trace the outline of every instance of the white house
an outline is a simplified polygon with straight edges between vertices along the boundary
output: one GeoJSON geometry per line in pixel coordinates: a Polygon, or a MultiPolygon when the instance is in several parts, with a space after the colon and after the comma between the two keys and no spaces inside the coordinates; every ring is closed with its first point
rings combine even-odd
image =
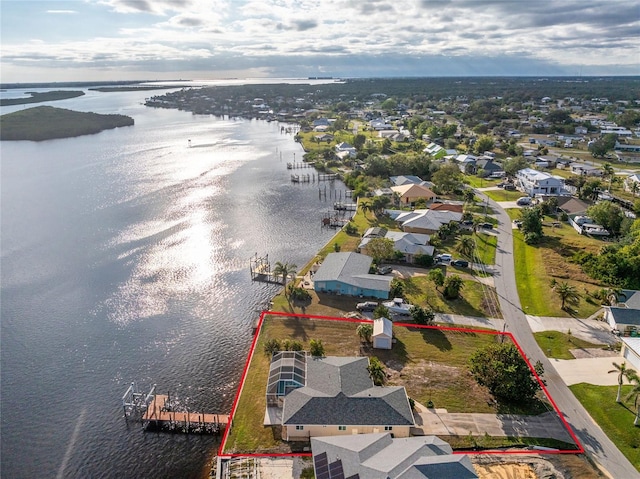
{"type": "Polygon", "coordinates": [[[629,176],[624,180],[624,184],[625,190],[629,192],[633,192],[634,190],[634,184],[636,192],[640,192],[640,174],[636,173],[629,176]]]}
{"type": "Polygon", "coordinates": [[[526,192],[529,196],[533,197],[536,195],[559,195],[562,193],[564,186],[564,180],[560,178],[551,175],[545,172],[541,172],[530,168],[525,168],[517,172],[516,178],[522,191],[526,192]]]}
{"type": "Polygon", "coordinates": [[[392,321],[386,318],[379,318],[374,320],[372,339],[374,349],[391,349],[393,336],[392,329],[392,321]]]}
{"type": "Polygon", "coordinates": [[[356,148],[349,144],[345,142],[341,142],[335,146],[336,153],[339,157],[343,158],[348,156],[352,158],[356,156],[357,152],[356,148]]]}

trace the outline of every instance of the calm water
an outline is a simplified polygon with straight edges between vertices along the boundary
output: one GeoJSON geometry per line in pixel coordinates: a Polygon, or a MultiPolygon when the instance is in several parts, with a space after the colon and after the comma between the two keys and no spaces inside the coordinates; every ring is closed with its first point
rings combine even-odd
{"type": "MultiPolygon", "coordinates": [[[[318,200],[317,185],[291,185],[285,163],[303,154],[290,135],[280,133],[280,124],[196,116],[185,112],[149,109],[140,104],[149,93],[88,93],[85,97],[54,103],[62,108],[131,115],[136,125],[78,138],[39,142],[1,142],[1,474],[3,478],[72,477],[84,478],[199,477],[218,441],[212,437],[146,433],[123,419],[120,398],[133,379],[145,390],[156,383],[160,392],[176,395],[194,411],[229,412],[251,339],[251,324],[278,287],[249,281],[248,258],[255,253],[268,253],[272,260],[304,265],[334,232],[320,229],[320,215],[328,206],[318,200]]],[[[2,108],[4,113],[25,107],[2,108]]]]}

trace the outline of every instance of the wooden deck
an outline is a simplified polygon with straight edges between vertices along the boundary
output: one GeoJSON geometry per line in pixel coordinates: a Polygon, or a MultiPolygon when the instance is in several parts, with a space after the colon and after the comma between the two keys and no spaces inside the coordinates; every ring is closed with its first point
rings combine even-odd
{"type": "Polygon", "coordinates": [[[200,427],[207,429],[213,428],[218,429],[223,429],[228,425],[229,419],[229,415],[223,414],[215,414],[192,412],[186,412],[170,411],[165,408],[168,399],[168,395],[155,395],[154,399],[149,405],[142,418],[143,423],[161,428],[166,427],[180,427],[190,429],[196,429],[200,427]]]}

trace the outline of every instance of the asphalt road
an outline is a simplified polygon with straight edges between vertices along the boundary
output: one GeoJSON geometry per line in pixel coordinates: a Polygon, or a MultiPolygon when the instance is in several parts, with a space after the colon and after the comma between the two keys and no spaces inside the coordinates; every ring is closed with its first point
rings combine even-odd
{"type": "Polygon", "coordinates": [[[640,474],[596,424],[557,373],[540,348],[534,338],[521,306],[516,286],[515,271],[513,256],[513,232],[510,218],[504,210],[495,202],[481,193],[476,191],[495,210],[499,225],[496,229],[498,236],[494,281],[507,330],[513,334],[532,364],[539,360],[543,365],[545,372],[544,377],[548,391],[590,457],[613,479],[640,479],[640,474]]]}

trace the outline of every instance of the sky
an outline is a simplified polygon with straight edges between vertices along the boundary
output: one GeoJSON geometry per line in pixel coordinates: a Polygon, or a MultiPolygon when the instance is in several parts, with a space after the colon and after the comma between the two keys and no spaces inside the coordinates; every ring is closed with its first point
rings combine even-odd
{"type": "Polygon", "coordinates": [[[0,0],[0,82],[19,82],[208,79],[235,78],[294,78],[313,76],[354,77],[467,76],[640,75],[640,1],[634,0],[61,0],[0,0]]]}

